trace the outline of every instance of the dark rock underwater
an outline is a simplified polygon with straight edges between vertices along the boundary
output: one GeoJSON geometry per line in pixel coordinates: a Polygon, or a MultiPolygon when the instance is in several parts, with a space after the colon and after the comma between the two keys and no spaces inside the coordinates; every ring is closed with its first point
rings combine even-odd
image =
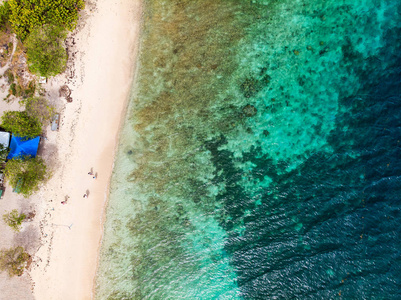
{"type": "Polygon", "coordinates": [[[100,299],[401,299],[401,22],[401,2],[394,0],[289,1],[146,0],[139,69],[127,119],[120,142],[107,218],[97,289],[100,299]]]}

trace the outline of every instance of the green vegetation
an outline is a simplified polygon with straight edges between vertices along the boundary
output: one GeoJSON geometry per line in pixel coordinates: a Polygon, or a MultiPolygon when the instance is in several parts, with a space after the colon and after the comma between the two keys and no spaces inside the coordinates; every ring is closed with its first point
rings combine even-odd
{"type": "MultiPolygon", "coordinates": [[[[13,82],[10,86],[10,94],[15,95],[16,97],[17,93],[18,92],[19,94],[20,90],[18,88],[18,91],[17,90],[17,85],[13,82]]],[[[18,87],[19,88],[19,85],[18,87]]]]}
{"type": "MultiPolygon", "coordinates": [[[[78,20],[79,12],[85,5],[84,0],[9,0],[0,5],[0,29],[7,31],[11,28],[15,32],[26,48],[29,68],[31,72],[46,77],[53,76],[61,72],[65,69],[67,58],[67,53],[63,46],[67,33],[75,28],[78,20]]],[[[10,90],[11,94],[18,97],[24,95],[24,90],[21,84],[10,82],[11,87],[10,90]]],[[[9,49],[6,49],[6,54],[8,54],[9,49]]]]}
{"type": "Polygon", "coordinates": [[[20,39],[23,40],[36,28],[46,24],[50,24],[70,30],[70,31],[74,29],[77,23],[79,10],[83,9],[85,4],[83,0],[9,0],[9,4],[11,12],[9,20],[15,32],[20,39]]]}
{"type": "MultiPolygon", "coordinates": [[[[25,106],[25,111],[6,111],[1,118],[1,127],[19,137],[34,138],[42,133],[43,124],[50,121],[55,110],[44,97],[35,97],[35,93],[44,96],[41,90],[37,91],[37,86],[34,81],[28,82],[18,75],[24,67],[23,60],[26,54],[29,71],[37,75],[48,77],[56,75],[64,71],[67,61],[67,52],[63,44],[68,32],[76,27],[80,10],[84,8],[85,4],[84,0],[5,0],[0,6],[0,43],[2,52],[0,56],[1,64],[11,62],[11,69],[7,70],[4,74],[10,86],[9,94],[4,100],[9,101],[12,95],[19,98],[23,98],[22,102],[25,106]],[[13,46],[14,37],[11,36],[10,31],[16,34],[19,39],[13,46]]],[[[39,184],[49,178],[45,162],[40,158],[24,157],[22,158],[15,158],[7,162],[4,173],[11,186],[26,197],[38,190],[39,184]]],[[[2,217],[11,226],[17,230],[21,224],[23,215],[19,215],[15,210],[2,217]]],[[[8,150],[0,146],[0,159],[6,158],[8,150]]]]}
{"type": "Polygon", "coordinates": [[[4,30],[6,29],[8,24],[9,24],[10,14],[11,16],[11,11],[10,6],[8,2],[4,2],[1,6],[0,4],[0,29],[4,30]]]}
{"type": "Polygon", "coordinates": [[[7,81],[10,85],[9,95],[7,97],[10,95],[13,95],[17,97],[27,98],[33,96],[36,90],[36,85],[34,81],[29,82],[28,86],[26,88],[21,84],[19,84],[20,78],[13,73],[12,69],[7,69],[4,74],[5,77],[6,75],[7,81]]]}
{"type": "Polygon", "coordinates": [[[25,105],[25,110],[30,117],[35,118],[35,117],[43,124],[44,124],[51,121],[51,118],[54,112],[54,108],[50,105],[47,99],[43,97],[31,97],[20,102],[25,105]]]}
{"type": "Polygon", "coordinates": [[[8,83],[11,84],[14,82],[14,75],[11,69],[7,69],[4,74],[7,78],[8,83]]]}
{"type": "Polygon", "coordinates": [[[0,144],[0,163],[5,161],[7,156],[9,152],[9,149],[2,144],[0,144]]]}
{"type": "Polygon", "coordinates": [[[6,111],[1,118],[2,123],[1,125],[5,130],[13,133],[14,135],[22,137],[36,137],[42,133],[42,125],[37,117],[33,117],[29,115],[26,111],[6,111]]]}
{"type": "Polygon", "coordinates": [[[10,212],[3,215],[3,221],[14,230],[14,231],[19,232],[21,228],[22,221],[26,219],[26,215],[22,213],[17,213],[19,212],[15,209],[10,212]]]}
{"type": "Polygon", "coordinates": [[[22,87],[22,91],[21,96],[24,98],[33,97],[33,96],[35,93],[36,89],[36,85],[34,81],[32,80],[33,81],[29,82],[28,86],[25,88],[22,87]]]}
{"type": "Polygon", "coordinates": [[[26,49],[27,51],[28,65],[31,72],[41,76],[49,77],[60,73],[65,69],[67,60],[67,54],[65,49],[63,46],[63,41],[66,37],[67,32],[61,27],[50,25],[45,25],[42,27],[38,27],[34,29],[27,38],[25,42],[26,49]]]}
{"type": "Polygon", "coordinates": [[[14,188],[18,187],[19,193],[23,194],[25,198],[31,195],[39,189],[39,184],[47,180],[50,176],[47,172],[47,168],[43,160],[39,157],[34,158],[28,157],[24,157],[22,158],[14,158],[8,161],[6,165],[4,174],[11,186],[14,188]]]}
{"type": "Polygon", "coordinates": [[[0,251],[0,271],[6,271],[10,277],[17,275],[18,276],[22,276],[24,269],[27,265],[30,258],[30,254],[26,253],[23,247],[19,246],[14,248],[4,249],[0,251]]]}
{"type": "Polygon", "coordinates": [[[28,85],[28,87],[26,88],[14,82],[10,85],[10,88],[8,98],[10,94],[15,96],[24,98],[31,97],[34,95],[36,88],[34,81],[31,81],[28,85]]]}

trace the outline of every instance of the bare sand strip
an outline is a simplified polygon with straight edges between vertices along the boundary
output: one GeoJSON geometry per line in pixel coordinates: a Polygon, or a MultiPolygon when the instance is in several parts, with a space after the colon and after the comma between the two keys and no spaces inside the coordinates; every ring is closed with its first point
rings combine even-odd
{"type": "Polygon", "coordinates": [[[59,86],[66,82],[72,90],[73,102],[64,104],[61,114],[60,130],[56,133],[49,132],[43,154],[51,161],[53,156],[54,175],[37,196],[44,203],[41,225],[42,245],[36,254],[30,273],[34,286],[33,291],[36,299],[79,300],[93,298],[93,287],[102,232],[102,223],[120,124],[124,114],[132,82],[140,29],[141,7],[141,0],[99,0],[87,4],[85,26],[77,32],[69,42],[73,44],[71,53],[74,57],[73,67],[63,76],[51,80],[48,84],[49,95],[56,94],[59,86]],[[88,173],[92,167],[98,175],[95,180],[88,173]],[[69,198],[66,205],[61,204],[67,194],[69,198]],[[89,190],[89,198],[83,198],[84,193],[89,190]]]}

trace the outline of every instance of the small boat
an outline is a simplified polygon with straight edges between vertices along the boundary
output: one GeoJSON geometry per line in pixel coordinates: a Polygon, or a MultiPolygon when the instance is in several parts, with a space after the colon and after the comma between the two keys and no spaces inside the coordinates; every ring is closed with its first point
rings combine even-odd
{"type": "Polygon", "coordinates": [[[59,127],[60,115],[59,113],[56,113],[53,117],[52,119],[51,128],[52,131],[58,131],[59,127]]]}

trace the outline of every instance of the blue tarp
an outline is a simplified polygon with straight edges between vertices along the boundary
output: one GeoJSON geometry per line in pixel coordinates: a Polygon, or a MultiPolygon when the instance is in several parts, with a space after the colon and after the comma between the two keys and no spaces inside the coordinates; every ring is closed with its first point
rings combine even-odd
{"type": "Polygon", "coordinates": [[[11,159],[16,157],[25,156],[30,156],[35,157],[37,153],[40,139],[40,137],[36,137],[31,139],[22,138],[20,137],[12,136],[10,146],[10,151],[7,157],[7,159],[11,159]]]}

